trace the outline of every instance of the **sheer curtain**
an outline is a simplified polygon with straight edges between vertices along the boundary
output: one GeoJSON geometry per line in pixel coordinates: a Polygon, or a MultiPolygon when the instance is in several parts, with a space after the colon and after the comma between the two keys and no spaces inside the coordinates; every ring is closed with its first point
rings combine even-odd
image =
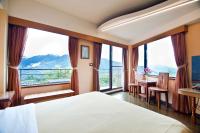
{"type": "Polygon", "coordinates": [[[15,91],[15,94],[13,102],[14,105],[18,105],[21,104],[21,89],[19,75],[18,71],[18,67],[20,63],[23,56],[25,46],[27,35],[27,28],[25,27],[15,25],[11,25],[11,23],[8,28],[8,91],[15,91]]]}

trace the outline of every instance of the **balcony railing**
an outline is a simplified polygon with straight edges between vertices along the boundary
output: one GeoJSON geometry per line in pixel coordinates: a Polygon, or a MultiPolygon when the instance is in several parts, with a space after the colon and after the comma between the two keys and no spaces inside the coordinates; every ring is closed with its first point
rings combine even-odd
{"type": "MultiPolygon", "coordinates": [[[[20,79],[22,88],[23,87],[34,86],[45,85],[61,83],[69,82],[71,78],[71,74],[72,70],[70,69],[19,69],[20,79]]],[[[112,76],[112,88],[116,88],[124,86],[123,85],[123,68],[121,67],[113,67],[112,76]]],[[[108,69],[100,69],[99,72],[99,78],[101,90],[110,88],[109,87],[110,79],[110,70],[108,69]]]]}
{"type": "MultiPolygon", "coordinates": [[[[112,67],[112,88],[119,88],[123,86],[124,78],[123,72],[124,73],[123,67],[112,67]]],[[[110,88],[109,83],[110,85],[110,69],[101,69],[100,68],[99,73],[100,89],[102,90],[110,88]]]]}
{"type": "Polygon", "coordinates": [[[69,82],[71,77],[71,69],[19,69],[20,78],[22,87],[31,86],[46,85],[51,84],[62,83],[69,82]]]}

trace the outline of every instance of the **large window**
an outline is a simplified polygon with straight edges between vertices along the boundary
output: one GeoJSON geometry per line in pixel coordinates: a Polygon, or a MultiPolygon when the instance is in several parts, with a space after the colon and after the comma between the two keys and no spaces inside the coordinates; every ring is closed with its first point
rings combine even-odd
{"type": "Polygon", "coordinates": [[[117,88],[122,88],[123,84],[123,71],[122,54],[122,48],[117,47],[113,46],[108,46],[110,45],[103,44],[102,47],[101,60],[99,74],[100,86],[100,90],[109,90],[117,88]]]}
{"type": "Polygon", "coordinates": [[[30,28],[28,30],[28,35],[25,48],[24,55],[20,64],[19,70],[21,82],[22,87],[23,86],[31,86],[40,85],[53,84],[69,82],[70,81],[71,73],[71,67],[68,50],[68,36],[58,34],[39,30],[30,28]]]}
{"type": "Polygon", "coordinates": [[[123,60],[122,53],[122,48],[112,46],[112,88],[118,88],[123,86],[123,62],[122,58],[123,60]]]}
{"type": "Polygon", "coordinates": [[[139,74],[142,74],[144,71],[144,45],[140,46],[138,50],[139,50],[139,56],[138,65],[137,72],[138,70],[139,74]]]}
{"type": "Polygon", "coordinates": [[[171,77],[175,77],[177,68],[175,61],[173,49],[171,39],[171,37],[167,37],[162,39],[161,39],[147,44],[139,47],[139,63],[138,68],[139,72],[142,72],[146,67],[150,68],[151,72],[148,74],[153,75],[158,75],[160,71],[161,72],[167,72],[169,73],[171,77]],[[144,67],[143,68],[141,67],[144,63],[144,67]]]}
{"type": "Polygon", "coordinates": [[[99,71],[99,75],[100,89],[103,90],[110,88],[110,46],[108,45],[103,44],[102,47],[101,59],[99,71]]]}

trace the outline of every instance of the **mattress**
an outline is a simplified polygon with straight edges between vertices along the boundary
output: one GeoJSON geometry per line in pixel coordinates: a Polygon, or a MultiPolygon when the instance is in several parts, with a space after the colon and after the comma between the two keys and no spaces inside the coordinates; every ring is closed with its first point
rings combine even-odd
{"type": "Polygon", "coordinates": [[[190,133],[190,130],[184,125],[180,122],[176,120],[138,106],[115,98],[111,96],[98,92],[90,92],[92,93],[83,94],[76,96],[45,102],[36,104],[36,116],[38,127],[39,133],[190,133]]]}

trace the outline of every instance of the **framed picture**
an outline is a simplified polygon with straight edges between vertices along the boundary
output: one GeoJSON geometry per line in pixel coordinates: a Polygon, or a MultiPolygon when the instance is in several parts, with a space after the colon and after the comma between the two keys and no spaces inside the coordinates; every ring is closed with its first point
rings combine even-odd
{"type": "Polygon", "coordinates": [[[89,46],[81,45],[81,59],[89,59],[89,46]]]}

